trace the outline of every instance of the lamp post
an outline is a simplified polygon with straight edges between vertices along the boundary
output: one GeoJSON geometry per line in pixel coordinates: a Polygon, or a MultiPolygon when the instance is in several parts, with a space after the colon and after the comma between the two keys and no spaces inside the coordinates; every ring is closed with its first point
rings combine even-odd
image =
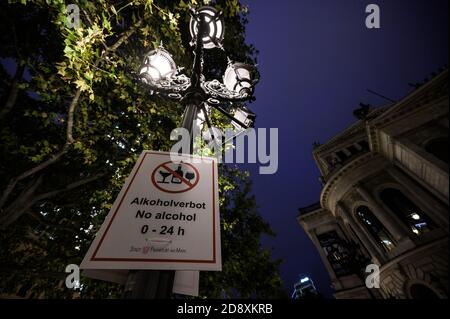
{"type": "MultiPolygon", "coordinates": [[[[259,80],[259,74],[255,66],[242,63],[233,63],[228,57],[228,65],[223,77],[222,82],[216,79],[206,82],[203,73],[203,50],[216,48],[223,49],[222,42],[224,35],[224,24],[221,12],[210,6],[205,6],[197,9],[190,9],[191,18],[189,25],[189,29],[191,36],[191,44],[194,48],[195,57],[193,62],[191,78],[179,73],[176,65],[170,53],[161,46],[149,52],[144,58],[138,74],[139,80],[156,93],[181,102],[185,107],[181,125],[189,132],[190,140],[189,154],[193,152],[193,124],[199,113],[201,111],[209,129],[211,129],[211,124],[206,106],[216,109],[232,121],[233,126],[247,129],[253,126],[255,114],[239,103],[252,100],[254,87],[259,80]],[[232,115],[228,110],[233,111],[232,115]]],[[[169,298],[172,291],[175,271],[171,270],[160,271],[156,270],[132,270],[126,283],[124,293],[124,298],[169,298]]]]}

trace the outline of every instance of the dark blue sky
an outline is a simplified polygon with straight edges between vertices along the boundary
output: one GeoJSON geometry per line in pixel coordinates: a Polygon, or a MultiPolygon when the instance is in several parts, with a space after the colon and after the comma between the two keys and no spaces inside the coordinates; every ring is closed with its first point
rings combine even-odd
{"type": "Polygon", "coordinates": [[[300,272],[311,276],[319,290],[327,296],[331,297],[330,280],[315,248],[296,221],[299,207],[306,206],[319,200],[321,188],[318,179],[319,174],[311,154],[313,141],[325,142],[356,120],[351,113],[362,102],[378,106],[387,102],[367,92],[369,88],[397,101],[411,91],[408,82],[418,82],[448,62],[448,0],[417,1],[395,0],[384,1],[334,0],[290,0],[271,2],[267,1],[245,0],[250,10],[249,23],[247,27],[247,42],[255,45],[260,52],[258,59],[261,80],[256,89],[256,102],[249,106],[257,115],[256,127],[275,127],[279,129],[279,169],[275,175],[258,175],[258,165],[244,165],[251,171],[256,198],[262,215],[270,224],[277,234],[277,238],[264,238],[264,246],[274,248],[274,256],[285,259],[280,271],[289,293],[300,272]],[[381,11],[381,29],[367,29],[365,25],[365,7],[372,3],[378,4],[381,11]]]}

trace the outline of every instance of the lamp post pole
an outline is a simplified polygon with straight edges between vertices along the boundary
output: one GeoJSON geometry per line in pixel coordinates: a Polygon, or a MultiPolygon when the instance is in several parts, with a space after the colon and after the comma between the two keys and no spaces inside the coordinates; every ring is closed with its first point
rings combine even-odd
{"type": "MultiPolygon", "coordinates": [[[[169,299],[172,293],[175,274],[175,270],[130,270],[124,290],[123,298],[128,299],[169,299]]],[[[188,130],[190,138],[190,145],[189,149],[191,155],[193,150],[193,123],[197,115],[198,111],[197,105],[193,103],[186,104],[182,120],[182,128],[188,130]]]]}
{"type": "Polygon", "coordinates": [[[197,116],[200,106],[204,99],[204,93],[200,86],[200,81],[202,74],[203,45],[202,40],[205,28],[205,22],[203,17],[200,17],[195,49],[195,56],[192,71],[191,80],[191,84],[187,91],[185,96],[182,100],[182,102],[185,106],[185,110],[183,116],[181,126],[189,132],[190,142],[189,153],[193,154],[193,123],[197,116]]]}
{"type": "MultiPolygon", "coordinates": [[[[248,129],[251,125],[245,124],[219,105],[237,103],[255,99],[252,97],[254,85],[259,81],[259,74],[254,66],[242,63],[234,63],[228,58],[228,66],[222,83],[217,80],[205,81],[203,74],[203,49],[222,48],[221,43],[224,33],[222,13],[209,6],[205,6],[195,10],[191,10],[190,32],[195,46],[194,52],[195,56],[192,68],[191,78],[177,72],[176,66],[169,52],[161,47],[150,52],[146,55],[139,71],[139,79],[154,91],[165,94],[174,99],[180,100],[185,107],[181,127],[189,131],[189,154],[193,154],[194,136],[194,123],[200,110],[202,111],[207,125],[211,130],[211,124],[204,103],[216,109],[243,128],[248,129]]],[[[147,299],[164,298],[170,298],[172,293],[175,274],[175,270],[130,270],[124,289],[123,298],[130,299],[143,298],[147,299]]],[[[248,109],[234,106],[234,110],[240,110],[249,117],[249,121],[253,123],[254,119],[248,109]]]]}
{"type": "MultiPolygon", "coordinates": [[[[127,299],[169,299],[172,293],[175,274],[175,270],[130,270],[124,290],[123,297],[127,299]]],[[[205,28],[205,22],[203,17],[200,17],[198,31],[198,35],[196,40],[195,55],[194,63],[192,68],[191,85],[183,99],[183,103],[185,108],[181,123],[181,127],[188,131],[190,140],[189,147],[189,154],[193,154],[193,126],[200,107],[204,99],[200,85],[200,81],[202,73],[202,67],[203,45],[202,40],[205,28]]]]}
{"type": "MultiPolygon", "coordinates": [[[[172,293],[175,274],[175,270],[130,270],[124,290],[123,297],[126,299],[169,299],[172,293]]],[[[188,130],[190,137],[190,154],[192,154],[193,148],[193,124],[198,112],[198,106],[192,102],[186,105],[182,120],[182,128],[188,130]]]]}

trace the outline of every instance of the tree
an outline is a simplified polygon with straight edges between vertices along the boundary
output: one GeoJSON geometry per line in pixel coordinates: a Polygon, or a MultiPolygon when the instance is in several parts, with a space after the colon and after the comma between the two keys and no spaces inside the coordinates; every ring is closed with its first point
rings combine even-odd
{"type": "MultiPolygon", "coordinates": [[[[67,8],[63,0],[21,0],[0,4],[2,46],[0,52],[3,79],[9,79],[0,84],[0,183],[1,275],[1,292],[15,292],[18,283],[27,283],[36,296],[71,297],[74,293],[63,286],[65,265],[73,263],[78,265],[140,153],[144,149],[169,150],[172,143],[169,139],[171,130],[178,126],[183,109],[176,103],[163,100],[138,84],[134,75],[144,54],[163,42],[179,65],[189,70],[193,52],[188,51],[189,36],[185,27],[188,23],[188,3],[146,0],[132,1],[73,1],[80,9],[80,28],[67,26],[67,8]]],[[[237,169],[223,165],[221,169],[221,204],[224,254],[224,273],[202,275],[202,296],[219,296],[218,291],[229,291],[233,288],[241,295],[273,296],[279,293],[281,284],[278,273],[278,262],[271,261],[270,252],[260,249],[259,235],[271,232],[256,211],[254,198],[249,197],[250,183],[247,176],[237,169]],[[250,275],[250,268],[255,277],[254,282],[246,282],[243,278],[250,275]],[[237,240],[246,241],[248,248],[244,250],[237,240]]],[[[243,61],[254,61],[256,50],[245,43],[245,27],[246,15],[237,1],[218,1],[214,6],[224,11],[227,27],[226,45],[232,50],[226,53],[232,58],[243,61]]],[[[121,286],[87,280],[83,280],[82,297],[119,296],[121,286]]],[[[220,51],[211,57],[211,76],[222,72],[226,65],[226,54],[220,51]]],[[[220,122],[221,117],[217,115],[213,119],[220,122]]]]}
{"type": "Polygon", "coordinates": [[[270,251],[260,251],[259,237],[262,233],[274,235],[268,224],[264,222],[258,214],[255,198],[251,194],[251,184],[248,173],[223,165],[221,172],[221,178],[219,182],[220,195],[221,227],[223,268],[222,272],[208,272],[201,276],[200,294],[216,298],[231,297],[241,297],[248,298],[253,297],[264,298],[287,297],[281,289],[282,283],[278,271],[280,261],[272,262],[270,251]]]}

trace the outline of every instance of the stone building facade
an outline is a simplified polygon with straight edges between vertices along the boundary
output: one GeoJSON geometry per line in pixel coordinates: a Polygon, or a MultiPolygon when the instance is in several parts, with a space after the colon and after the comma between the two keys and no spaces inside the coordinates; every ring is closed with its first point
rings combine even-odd
{"type": "Polygon", "coordinates": [[[448,139],[449,127],[448,68],[398,102],[359,113],[360,120],[324,144],[315,144],[313,156],[320,171],[323,187],[319,202],[301,209],[297,219],[317,248],[331,278],[336,298],[448,298],[449,290],[449,180],[448,139]],[[380,273],[380,289],[368,289],[365,283],[365,266],[372,263],[378,265],[380,273]]]}

